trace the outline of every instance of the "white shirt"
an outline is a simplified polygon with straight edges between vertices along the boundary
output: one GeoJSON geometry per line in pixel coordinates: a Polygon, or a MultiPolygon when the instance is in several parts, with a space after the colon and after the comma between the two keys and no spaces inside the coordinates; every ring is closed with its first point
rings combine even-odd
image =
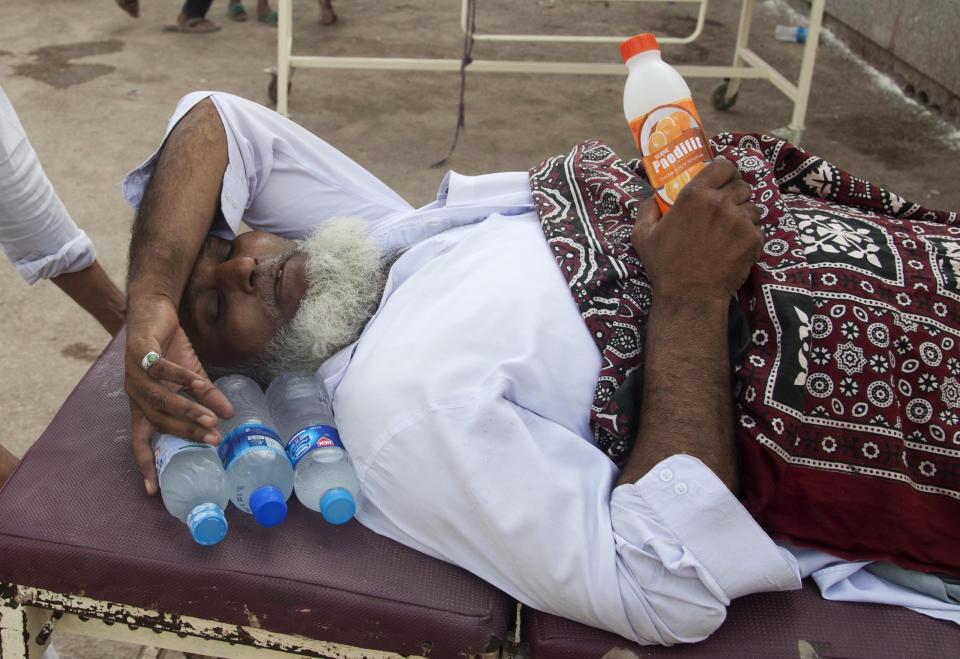
{"type": "MultiPolygon", "coordinates": [[[[776,546],[710,470],[692,456],[670,456],[636,483],[614,487],[618,470],[593,444],[588,414],[601,359],[543,237],[523,171],[468,178],[451,172],[444,181],[437,201],[418,211],[401,205],[371,176],[321,140],[257,104],[224,94],[211,95],[227,128],[228,140],[250,147],[230,150],[224,197],[230,180],[246,182],[230,189],[230,197],[258,211],[242,217],[253,228],[277,227],[285,235],[299,235],[316,226],[319,216],[358,215],[370,222],[372,235],[386,248],[409,247],[391,268],[381,305],[358,341],[326,362],[317,375],[333,396],[339,429],[357,468],[363,492],[357,519],[374,531],[473,572],[529,606],[609,630],[642,643],[666,644],[701,640],[722,623],[730,599],[752,592],[798,588],[797,562],[789,552],[776,546]],[[285,200],[295,193],[306,204],[273,214],[255,191],[285,200]],[[311,164],[293,179],[262,164],[272,161],[311,164]],[[308,189],[312,178],[324,181],[316,195],[308,189]],[[368,196],[354,185],[373,186],[368,196]]],[[[135,203],[152,167],[152,158],[126,179],[124,192],[135,203]]],[[[211,94],[198,93],[181,100],[171,126],[195,103],[211,94]]],[[[227,214],[228,231],[237,231],[242,213],[227,214]]]]}
{"type": "Polygon", "coordinates": [[[709,469],[694,458],[674,455],[637,483],[613,488],[618,470],[594,445],[589,426],[589,412],[601,359],[545,241],[535,212],[517,216],[493,215],[477,225],[445,232],[416,246],[397,261],[403,282],[395,286],[359,341],[334,399],[339,428],[365,491],[358,519],[371,529],[438,558],[461,565],[530,606],[610,630],[640,642],[665,644],[701,640],[722,622],[730,599],[750,592],[794,588],[798,581],[789,562],[709,469]],[[743,570],[743,557],[749,557],[751,569],[743,570]]]}
{"type": "Polygon", "coordinates": [[[0,241],[7,256],[24,279],[31,285],[41,278],[52,278],[65,273],[76,272],[90,266],[96,257],[93,245],[85,233],[75,225],[46,176],[18,118],[4,91],[0,87],[0,241]]]}

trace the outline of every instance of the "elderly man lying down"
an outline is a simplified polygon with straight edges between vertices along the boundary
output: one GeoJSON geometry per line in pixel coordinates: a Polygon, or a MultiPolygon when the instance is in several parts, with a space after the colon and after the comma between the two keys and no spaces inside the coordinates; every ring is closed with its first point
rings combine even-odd
{"type": "Polygon", "coordinates": [[[668,644],[701,640],[721,624],[731,599],[754,592],[797,588],[800,575],[816,574],[827,596],[897,603],[959,620],[948,575],[960,575],[960,285],[960,240],[956,214],[927,211],[777,139],[752,135],[721,135],[713,141],[719,157],[688,185],[671,211],[661,218],[644,179],[600,142],[587,142],[526,172],[445,177],[437,201],[416,211],[368,172],[320,139],[262,106],[225,94],[197,92],[180,101],[162,148],[125,180],[125,195],[139,210],[131,245],[126,382],[134,417],[133,450],[151,494],[158,488],[147,441],[150,426],[216,444],[215,416],[233,413],[206,373],[243,371],[265,383],[280,371],[310,368],[332,396],[339,428],[363,484],[359,522],[397,541],[470,570],[530,606],[615,632],[641,643],[668,644]],[[150,350],[164,357],[145,371],[140,362],[150,350]],[[192,390],[198,404],[172,394],[177,386],[192,390]]]}

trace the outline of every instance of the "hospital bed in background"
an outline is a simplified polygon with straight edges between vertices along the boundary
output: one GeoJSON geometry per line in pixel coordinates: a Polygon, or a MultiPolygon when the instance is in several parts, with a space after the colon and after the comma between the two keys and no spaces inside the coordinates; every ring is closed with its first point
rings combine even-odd
{"type": "Polygon", "coordinates": [[[159,499],[147,497],[129,449],[129,406],[121,385],[125,335],[121,333],[94,363],[0,493],[0,659],[38,659],[59,631],[144,645],[141,658],[156,657],[156,647],[230,658],[326,657],[383,659],[401,656],[558,659],[597,659],[614,647],[630,648],[640,657],[836,657],[874,659],[913,657],[954,659],[960,646],[960,627],[899,608],[824,601],[810,584],[800,591],[749,596],[735,601],[721,630],[701,644],[668,648],[634,646],[618,636],[522,607],[505,594],[468,573],[376,535],[355,522],[334,528],[292,500],[289,518],[278,528],[266,529],[233,508],[228,513],[230,534],[212,549],[195,546],[183,524],[167,514],[159,499]]]}
{"type": "MultiPolygon", "coordinates": [[[[734,107],[741,83],[746,79],[768,80],[793,103],[792,117],[787,127],[773,132],[795,144],[801,142],[822,22],[825,0],[811,0],[807,38],[803,50],[800,72],[796,83],[790,81],[749,47],[750,30],[755,4],[754,0],[743,0],[731,66],[681,65],[674,66],[685,78],[721,78],[710,99],[717,110],[724,111],[734,107]]],[[[278,45],[276,70],[271,72],[268,93],[278,112],[287,117],[291,73],[294,68],[445,71],[460,71],[462,63],[460,59],[323,56],[294,55],[292,45],[292,0],[278,0],[278,45]]],[[[560,62],[474,59],[466,65],[466,71],[512,73],[573,74],[625,76],[626,71],[622,63],[560,62]]],[[[633,33],[612,36],[516,34],[486,34],[475,32],[471,15],[483,4],[478,0],[461,0],[460,28],[472,41],[541,43],[581,43],[618,44],[633,33]]],[[[696,25],[690,34],[682,37],[656,35],[660,44],[690,44],[703,33],[709,0],[611,0],[638,3],[665,2],[700,5],[696,25]]],[[[617,49],[610,47],[611,58],[617,49]]]]}

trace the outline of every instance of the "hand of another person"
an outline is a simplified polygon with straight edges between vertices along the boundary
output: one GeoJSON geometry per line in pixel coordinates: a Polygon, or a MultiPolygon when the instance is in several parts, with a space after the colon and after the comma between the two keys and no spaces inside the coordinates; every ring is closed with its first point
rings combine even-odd
{"type": "Polygon", "coordinates": [[[655,200],[651,199],[644,203],[632,234],[632,242],[650,279],[656,299],[727,299],[733,296],[746,279],[762,247],[763,235],[759,228],[760,212],[750,201],[752,190],[750,185],[742,180],[736,166],[726,159],[716,159],[681,190],[673,207],[661,218],[655,200]]]}
{"type": "Polygon", "coordinates": [[[157,481],[149,437],[153,429],[181,437],[215,445],[221,440],[216,430],[217,416],[230,417],[233,413],[232,405],[212,383],[204,370],[179,322],[173,302],[164,295],[131,298],[128,307],[124,386],[130,400],[132,425],[131,448],[145,480],[145,488],[150,495],[157,492],[157,481]],[[145,370],[141,361],[150,351],[160,354],[161,359],[145,370]],[[185,388],[197,402],[192,401],[176,394],[185,388]]]}

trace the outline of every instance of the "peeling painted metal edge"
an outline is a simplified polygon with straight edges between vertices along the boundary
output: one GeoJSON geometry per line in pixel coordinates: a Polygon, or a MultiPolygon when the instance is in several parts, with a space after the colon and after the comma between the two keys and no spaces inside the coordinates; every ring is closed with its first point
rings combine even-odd
{"type": "Polygon", "coordinates": [[[412,656],[377,650],[360,648],[247,626],[227,624],[211,620],[165,613],[124,604],[59,593],[39,588],[0,584],[0,658],[27,656],[26,607],[34,607],[67,613],[56,626],[72,633],[112,638],[140,644],[165,645],[157,642],[167,633],[181,639],[192,637],[198,641],[222,644],[232,656],[253,656],[236,647],[230,653],[229,646],[244,646],[282,654],[333,659],[405,659],[412,656]],[[109,633],[86,633],[82,628],[87,621],[97,623],[91,627],[109,628],[109,633]],[[149,639],[144,639],[141,629],[155,632],[149,639]]]}
{"type": "Polygon", "coordinates": [[[7,606],[4,600],[0,600],[0,659],[8,657],[26,657],[28,643],[27,636],[26,611],[21,607],[7,606]]]}

